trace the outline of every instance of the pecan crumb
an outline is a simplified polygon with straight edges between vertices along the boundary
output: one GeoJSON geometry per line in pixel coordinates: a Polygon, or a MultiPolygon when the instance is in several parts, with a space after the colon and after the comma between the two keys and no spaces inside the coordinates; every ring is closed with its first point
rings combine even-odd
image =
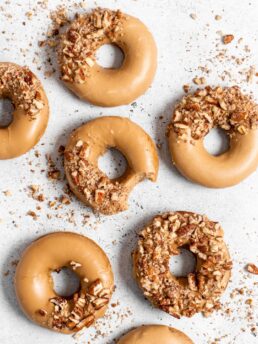
{"type": "Polygon", "coordinates": [[[258,275],[258,268],[255,264],[249,263],[247,266],[247,271],[253,274],[254,274],[258,275]]]}
{"type": "Polygon", "coordinates": [[[29,210],[27,213],[27,215],[32,217],[34,219],[32,220],[37,220],[38,218],[37,214],[33,211],[29,210]]]}
{"type": "MultiPolygon", "coordinates": [[[[76,332],[80,330],[85,327],[90,327],[94,323],[96,318],[95,315],[97,311],[105,307],[109,303],[113,290],[111,289],[104,288],[102,283],[100,280],[96,280],[88,286],[84,286],[80,291],[75,293],[71,298],[67,299],[63,297],[58,296],[53,298],[48,301],[53,304],[53,311],[49,319],[51,324],[54,329],[59,330],[63,329],[72,331],[76,332]],[[98,289],[97,293],[92,293],[93,288],[95,290],[96,286],[98,286],[98,289]]],[[[79,265],[75,262],[69,263],[73,265],[79,265]]]]}
{"type": "Polygon", "coordinates": [[[225,35],[222,37],[223,41],[224,44],[228,44],[232,42],[234,39],[234,35],[230,34],[226,35],[225,35]]]}
{"type": "Polygon", "coordinates": [[[79,263],[74,261],[71,261],[70,264],[73,270],[75,270],[83,265],[79,263]]]}
{"type": "Polygon", "coordinates": [[[195,13],[191,13],[190,16],[193,20],[196,20],[197,19],[197,15],[195,13]]]}
{"type": "Polygon", "coordinates": [[[56,169],[57,170],[52,170],[48,172],[48,178],[52,180],[56,180],[60,179],[60,171],[56,169]]]}
{"type": "Polygon", "coordinates": [[[190,89],[190,85],[189,84],[185,84],[184,86],[183,84],[183,89],[185,93],[188,93],[190,89]]]}
{"type": "Polygon", "coordinates": [[[220,15],[215,15],[215,20],[219,21],[220,20],[222,19],[222,16],[220,15]]]}

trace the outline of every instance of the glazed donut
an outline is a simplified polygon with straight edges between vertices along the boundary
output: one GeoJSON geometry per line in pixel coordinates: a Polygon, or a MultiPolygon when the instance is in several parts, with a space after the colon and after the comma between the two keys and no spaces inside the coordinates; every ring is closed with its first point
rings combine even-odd
{"type": "Polygon", "coordinates": [[[192,340],[182,332],[176,329],[167,326],[159,325],[147,325],[145,326],[139,327],[134,330],[129,332],[118,341],[118,344],[159,344],[157,343],[164,344],[193,344],[192,340]]]}
{"type": "Polygon", "coordinates": [[[14,106],[13,119],[9,126],[0,128],[0,159],[10,159],[22,155],[35,146],[43,134],[47,126],[49,113],[48,100],[39,80],[36,77],[27,67],[22,67],[12,63],[0,63],[0,98],[9,98],[12,102],[14,106]]]}
{"type": "Polygon", "coordinates": [[[223,239],[223,231],[221,227],[218,223],[211,221],[205,216],[200,215],[188,212],[170,212],[155,216],[150,224],[143,229],[140,233],[137,247],[133,254],[134,275],[145,296],[157,307],[173,316],[177,318],[184,316],[190,317],[199,312],[203,312],[206,316],[220,307],[219,298],[227,286],[231,274],[232,262],[231,264],[229,253],[223,239]],[[180,253],[180,248],[187,248],[196,256],[196,268],[194,272],[187,275],[187,277],[176,277],[170,271],[170,257],[180,253]]]}
{"type": "Polygon", "coordinates": [[[111,10],[98,8],[87,14],[78,16],[71,24],[66,33],[61,40],[58,52],[58,58],[61,71],[61,78],[69,89],[82,99],[86,100],[93,104],[108,107],[122,105],[130,103],[144,93],[149,87],[155,75],[157,64],[157,50],[153,37],[144,24],[138,19],[120,12],[111,10]],[[122,65],[119,69],[104,68],[97,64],[95,53],[103,44],[115,44],[124,52],[124,60],[122,65]]]}
{"type": "Polygon", "coordinates": [[[187,178],[195,182],[208,187],[219,188],[231,186],[238,183],[255,171],[258,165],[258,132],[257,128],[258,120],[258,107],[250,97],[242,94],[239,88],[235,87],[225,88],[218,87],[214,88],[208,87],[198,90],[193,94],[185,96],[180,103],[176,106],[171,123],[168,129],[168,137],[170,150],[173,162],[179,171],[187,178]],[[221,128],[229,135],[230,141],[230,148],[224,153],[218,156],[213,156],[208,153],[204,147],[203,142],[204,138],[214,126],[221,128]]]}
{"type": "Polygon", "coordinates": [[[103,251],[95,242],[84,236],[68,232],[55,232],[42,237],[32,243],[24,252],[17,267],[15,278],[15,287],[18,300],[22,309],[29,319],[42,326],[56,331],[68,334],[81,330],[82,328],[91,326],[96,319],[103,316],[105,312],[114,288],[113,275],[110,263],[107,257],[103,251]],[[56,294],[53,288],[53,282],[50,273],[54,271],[59,271],[64,267],[69,268],[75,272],[80,280],[80,290],[67,298],[56,294]]]}
{"type": "Polygon", "coordinates": [[[134,186],[145,178],[155,181],[157,177],[158,169],[158,157],[155,145],[147,133],[139,126],[126,118],[111,116],[107,116],[90,121],[73,132],[65,149],[65,171],[71,189],[80,200],[98,212],[105,214],[114,214],[127,209],[127,202],[130,192],[134,186]],[[116,148],[124,155],[128,163],[127,169],[121,177],[111,180],[98,168],[98,158],[105,153],[108,148],[116,148]]]}

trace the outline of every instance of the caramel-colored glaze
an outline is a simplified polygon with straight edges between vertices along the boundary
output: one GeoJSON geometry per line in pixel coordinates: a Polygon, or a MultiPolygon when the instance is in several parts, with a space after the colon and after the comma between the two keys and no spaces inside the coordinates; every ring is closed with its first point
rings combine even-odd
{"type": "Polygon", "coordinates": [[[182,332],[176,329],[167,326],[159,325],[147,325],[135,329],[135,330],[131,331],[119,340],[117,344],[193,344],[192,340],[182,332]]]}
{"type": "MultiPolygon", "coordinates": [[[[0,126],[0,159],[9,159],[17,157],[24,154],[36,145],[44,133],[46,129],[48,123],[49,115],[49,111],[48,100],[43,88],[41,87],[39,91],[44,102],[45,106],[39,111],[34,119],[27,115],[25,110],[18,109],[14,109],[13,115],[13,119],[9,126],[2,128],[0,126]]],[[[12,65],[16,65],[9,63],[1,63],[1,65],[12,65]]],[[[1,91],[0,93],[0,99],[1,97],[1,91]]],[[[34,75],[35,79],[37,77],[34,75]]]]}
{"type": "MultiPolygon", "coordinates": [[[[157,68],[157,50],[155,42],[152,35],[144,24],[136,18],[126,15],[126,19],[123,22],[123,35],[114,43],[124,52],[124,60],[122,66],[116,69],[104,68],[96,63],[90,70],[90,75],[84,84],[65,82],[66,86],[82,99],[99,106],[107,107],[111,107],[128,104],[144,93],[148,89],[152,82],[157,68]]],[[[102,44],[110,44],[110,40],[105,40],[102,44]]]]}
{"type": "Polygon", "coordinates": [[[230,140],[230,148],[224,153],[218,156],[213,156],[207,152],[203,144],[203,140],[195,140],[193,144],[189,142],[183,142],[182,140],[178,140],[176,133],[171,129],[168,139],[172,160],[178,170],[187,178],[192,181],[211,188],[222,188],[236,185],[256,170],[258,163],[258,130],[256,129],[250,130],[246,135],[235,134],[230,140]]]}
{"type": "MultiPolygon", "coordinates": [[[[69,232],[55,232],[42,237],[32,243],[23,253],[17,268],[15,276],[15,287],[17,298],[22,309],[29,319],[44,327],[52,329],[49,325],[49,320],[52,315],[54,305],[48,300],[58,296],[53,289],[53,281],[50,273],[63,267],[71,267],[70,262],[73,261],[80,263],[82,267],[76,268],[76,272],[82,284],[85,277],[89,280],[89,284],[98,279],[102,281],[104,288],[108,288],[113,289],[114,283],[112,268],[106,255],[102,249],[92,240],[84,236],[69,232]],[[38,311],[41,309],[47,310],[47,315],[43,317],[38,311]]],[[[103,307],[95,313],[96,318],[102,317],[107,307],[103,307]]],[[[66,329],[60,331],[64,333],[72,333],[75,331],[66,329]]]]}
{"type": "MultiPolygon", "coordinates": [[[[138,183],[145,178],[155,181],[157,178],[159,162],[156,148],[154,143],[148,134],[139,126],[129,119],[116,116],[108,116],[95,119],[90,121],[73,132],[66,147],[66,151],[72,150],[78,141],[82,140],[89,145],[90,148],[87,160],[98,167],[98,158],[106,152],[110,148],[115,148],[121,152],[127,160],[128,166],[126,171],[121,177],[117,179],[120,183],[124,185],[130,190],[138,183]]],[[[66,175],[73,192],[84,202],[88,202],[82,194],[78,192],[77,188],[74,184],[71,177],[67,171],[66,175]]]]}

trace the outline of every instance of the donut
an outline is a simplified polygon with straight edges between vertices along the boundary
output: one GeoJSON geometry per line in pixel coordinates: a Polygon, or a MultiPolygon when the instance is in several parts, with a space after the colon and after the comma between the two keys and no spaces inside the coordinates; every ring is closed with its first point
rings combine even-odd
{"type": "Polygon", "coordinates": [[[1,62],[0,65],[0,98],[9,98],[12,102],[14,106],[13,119],[10,125],[6,127],[0,127],[0,159],[9,159],[17,157],[25,153],[35,146],[45,131],[47,126],[49,113],[48,100],[40,82],[34,74],[30,71],[28,67],[22,67],[12,63],[1,62]]]}
{"type": "Polygon", "coordinates": [[[140,232],[138,244],[133,254],[133,263],[134,275],[145,296],[151,301],[153,305],[166,312],[178,319],[182,316],[191,317],[197,312],[201,312],[206,316],[210,315],[214,310],[219,309],[220,305],[219,298],[226,288],[231,274],[232,265],[228,250],[223,240],[223,230],[219,224],[210,220],[205,216],[189,212],[177,211],[179,212],[170,212],[158,215],[140,232]],[[177,277],[172,274],[170,270],[170,257],[180,253],[180,248],[186,248],[196,256],[196,267],[194,272],[190,273],[185,277],[177,277]]]}
{"type": "Polygon", "coordinates": [[[22,309],[27,317],[39,325],[52,330],[68,334],[76,332],[86,327],[90,327],[96,320],[104,315],[112,294],[114,286],[112,269],[109,260],[103,251],[95,242],[88,238],[71,232],[56,232],[44,236],[35,241],[24,251],[18,264],[15,276],[15,286],[17,298],[22,309]],[[54,271],[60,271],[62,267],[67,267],[76,273],[80,280],[80,286],[79,290],[69,297],[60,296],[54,291],[52,278],[50,273],[54,271]]]}
{"type": "Polygon", "coordinates": [[[146,178],[155,181],[157,177],[158,169],[158,157],[155,145],[147,133],[139,126],[126,118],[110,116],[95,119],[88,122],[74,131],[71,135],[65,150],[64,157],[65,171],[68,182],[72,191],[82,202],[91,207],[97,212],[109,215],[123,211],[128,208],[128,198],[130,192],[136,184],[146,178]],[[119,150],[127,160],[128,165],[124,174],[120,178],[110,180],[98,167],[98,158],[106,152],[110,148],[115,148],[119,150]]]}
{"type": "Polygon", "coordinates": [[[159,325],[145,325],[147,326],[142,326],[135,329],[131,331],[121,338],[118,342],[118,344],[159,344],[157,343],[164,344],[193,344],[192,340],[182,332],[176,329],[167,326],[159,325]]]}
{"type": "Polygon", "coordinates": [[[123,13],[120,10],[114,11],[108,9],[96,8],[92,12],[77,16],[61,39],[58,50],[58,57],[61,73],[61,78],[67,87],[79,97],[82,99],[99,106],[109,107],[122,105],[130,103],[144,93],[149,87],[155,75],[157,64],[157,49],[152,35],[143,23],[138,19],[123,13]],[[101,67],[96,61],[96,52],[103,44],[113,44],[119,47],[122,51],[124,55],[124,60],[122,66],[116,69],[101,67]]]}
{"type": "Polygon", "coordinates": [[[250,97],[242,94],[240,89],[237,86],[226,88],[219,87],[213,88],[207,87],[203,89],[199,89],[193,94],[186,95],[176,106],[173,114],[172,121],[168,128],[168,136],[169,146],[173,163],[180,172],[187,178],[192,181],[211,188],[220,188],[232,186],[240,182],[253,172],[255,171],[258,165],[258,132],[257,128],[258,120],[258,107],[250,97]],[[214,156],[208,153],[203,144],[204,139],[211,129],[216,127],[223,129],[228,135],[230,142],[230,147],[226,152],[218,156],[214,156]]]}

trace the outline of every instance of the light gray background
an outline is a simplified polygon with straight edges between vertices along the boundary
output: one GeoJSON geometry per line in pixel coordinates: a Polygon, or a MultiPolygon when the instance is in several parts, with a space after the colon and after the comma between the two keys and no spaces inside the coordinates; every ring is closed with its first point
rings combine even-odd
{"type": "MultiPolygon", "coordinates": [[[[198,344],[212,343],[216,337],[221,337],[219,343],[228,344],[257,343],[257,339],[250,332],[250,323],[245,319],[249,308],[245,303],[248,295],[230,299],[231,290],[245,286],[253,295],[253,301],[257,308],[257,276],[246,273],[244,267],[247,262],[258,262],[257,247],[257,209],[258,195],[257,186],[258,176],[257,171],[238,186],[221,190],[211,190],[188,182],[172,167],[165,139],[165,131],[174,101],[183,95],[182,85],[190,82],[195,75],[203,75],[198,69],[199,65],[207,65],[211,70],[210,75],[206,76],[209,84],[232,85],[234,78],[246,90],[257,93],[257,80],[249,84],[244,81],[245,77],[239,73],[243,69],[256,64],[258,55],[257,32],[258,2],[245,0],[211,1],[165,0],[147,1],[86,1],[89,8],[96,5],[118,8],[143,20],[155,37],[159,52],[159,65],[154,83],[145,95],[136,100],[136,105],[105,109],[91,106],[79,100],[63,87],[56,74],[50,78],[44,78],[45,66],[38,70],[45,58],[43,49],[38,48],[38,43],[50,23],[49,10],[62,3],[69,5],[71,16],[76,10],[73,1],[49,1],[48,10],[37,6],[37,1],[22,0],[0,1],[0,42],[0,60],[26,64],[39,76],[43,83],[50,101],[51,115],[47,131],[38,145],[26,155],[13,160],[0,162],[0,263],[1,278],[0,287],[0,317],[1,321],[0,344],[12,344],[49,343],[54,344],[77,343],[109,343],[134,326],[151,323],[167,324],[183,330],[198,344]],[[211,219],[220,221],[225,230],[225,239],[228,244],[234,263],[232,280],[222,299],[225,305],[222,312],[215,313],[209,319],[198,315],[190,319],[185,318],[177,320],[152,307],[144,298],[133,280],[130,254],[136,242],[136,233],[154,214],[168,210],[188,210],[207,214],[211,219]],[[17,305],[12,282],[14,270],[12,263],[29,243],[43,234],[57,230],[68,230],[84,234],[95,240],[108,254],[114,270],[117,288],[113,298],[114,303],[118,301],[120,305],[109,310],[107,318],[98,322],[97,329],[89,329],[78,338],[62,335],[39,327],[26,319],[17,305]],[[74,198],[70,205],[57,210],[48,208],[47,201],[61,196],[65,181],[53,183],[45,177],[47,168],[45,154],[50,154],[61,169],[61,161],[58,157],[57,150],[60,144],[65,144],[69,133],[83,122],[101,115],[116,115],[129,117],[145,129],[161,147],[159,151],[160,169],[157,183],[144,182],[137,186],[130,196],[130,207],[128,211],[111,217],[96,216],[74,198]],[[215,59],[216,49],[227,49],[227,55],[245,56],[244,45],[250,45],[249,59],[240,67],[230,58],[220,63],[215,59]],[[37,203],[29,196],[28,187],[32,184],[38,184],[48,200],[41,205],[42,211],[35,210],[37,203]],[[218,31],[235,35],[236,39],[230,46],[223,46],[218,31]],[[231,70],[231,77],[222,82],[220,76],[224,70],[231,70]],[[38,222],[25,214],[32,209],[39,215],[38,222]],[[90,213],[89,223],[85,226],[82,221],[82,213],[90,213]],[[24,14],[34,8],[38,9],[29,21],[24,14]],[[69,221],[67,213],[73,211],[76,224],[69,221]],[[226,317],[224,310],[231,307],[233,314],[226,317]],[[12,196],[4,196],[4,190],[11,190],[12,196]],[[223,20],[215,21],[215,14],[221,15],[223,20]],[[236,41],[243,36],[243,42],[236,47],[236,41]],[[35,150],[40,151],[40,158],[35,158],[35,150]],[[197,15],[196,21],[190,17],[191,12],[197,15]],[[94,339],[95,334],[107,333],[104,339],[100,334],[94,339]],[[7,277],[3,275],[7,270],[11,271],[7,277]]],[[[218,134],[209,136],[209,146],[214,148],[218,134]]],[[[101,166],[110,165],[105,158],[101,166]]],[[[118,159],[116,155],[109,155],[113,160],[118,159]]]]}

